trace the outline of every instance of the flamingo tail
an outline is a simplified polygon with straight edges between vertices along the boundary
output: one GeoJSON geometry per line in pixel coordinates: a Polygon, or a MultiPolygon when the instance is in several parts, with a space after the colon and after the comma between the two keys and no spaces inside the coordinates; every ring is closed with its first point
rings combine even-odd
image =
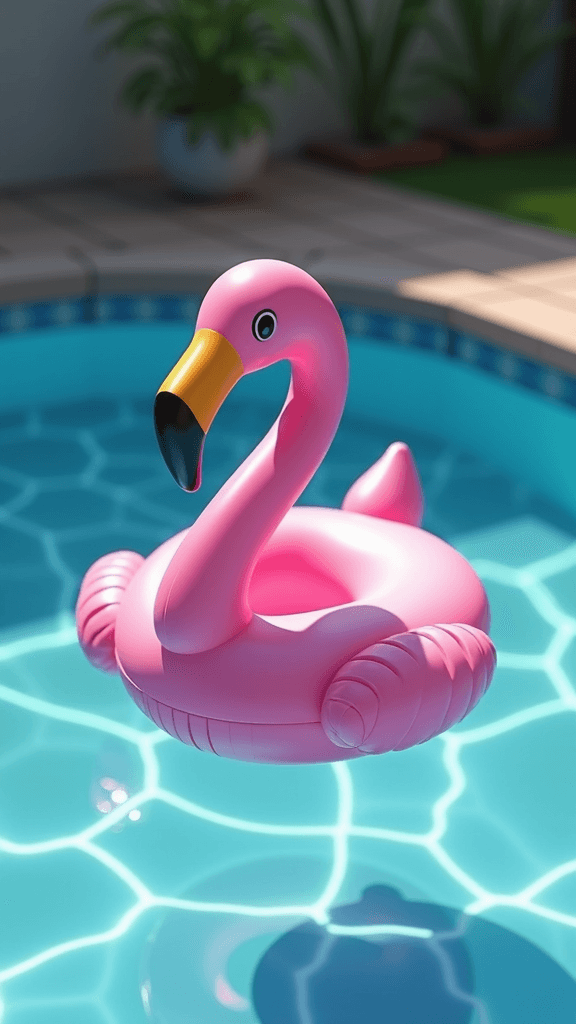
{"type": "Polygon", "coordinates": [[[424,507],[423,494],[418,472],[409,447],[403,442],[394,442],[386,451],[380,459],[358,478],[346,494],[341,506],[343,510],[361,513],[383,519],[396,521],[419,527],[422,521],[424,507]]]}
{"type": "Polygon", "coordinates": [[[491,681],[496,661],[495,649],[488,636],[478,628],[463,623],[420,628],[391,637],[362,651],[338,670],[328,687],[321,706],[321,721],[325,732],[335,745],[357,749],[365,753],[382,753],[393,750],[402,750],[436,736],[464,718],[478,702],[491,681]]]}
{"type": "Polygon", "coordinates": [[[79,642],[87,658],[96,667],[111,674],[118,671],[115,653],[115,627],[117,611],[127,586],[144,560],[143,556],[133,551],[118,551],[106,555],[97,560],[84,576],[76,605],[76,622],[79,642]]]}

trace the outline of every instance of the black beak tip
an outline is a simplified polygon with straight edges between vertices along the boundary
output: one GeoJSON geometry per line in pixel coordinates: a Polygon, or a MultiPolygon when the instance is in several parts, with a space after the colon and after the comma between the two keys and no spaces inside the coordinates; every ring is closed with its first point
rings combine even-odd
{"type": "Polygon", "coordinates": [[[154,408],[154,418],[157,440],[166,465],[174,478],[181,488],[190,493],[197,491],[201,484],[201,471],[202,451],[205,438],[205,434],[193,413],[182,399],[169,392],[161,392],[156,396],[154,408]]]}

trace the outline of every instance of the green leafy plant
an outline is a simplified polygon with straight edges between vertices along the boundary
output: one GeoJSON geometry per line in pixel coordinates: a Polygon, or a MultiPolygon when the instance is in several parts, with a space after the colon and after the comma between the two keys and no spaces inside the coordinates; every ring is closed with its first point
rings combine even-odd
{"type": "Polygon", "coordinates": [[[516,91],[523,77],[543,55],[558,43],[574,33],[568,22],[555,29],[544,29],[543,20],[550,6],[550,0],[451,0],[449,9],[453,17],[453,27],[449,27],[444,19],[431,15],[428,27],[440,51],[440,56],[421,63],[422,70],[429,75],[436,90],[450,91],[464,101],[471,120],[476,126],[493,127],[502,124],[507,114],[516,105],[531,106],[525,101],[518,100],[516,91]]]}
{"type": "Polygon", "coordinates": [[[406,58],[417,33],[426,23],[429,0],[376,0],[370,17],[366,16],[363,0],[311,0],[333,67],[320,64],[321,75],[331,87],[339,91],[350,120],[355,138],[363,143],[394,142],[406,139],[414,134],[416,101],[422,98],[423,90],[415,75],[408,72],[406,58]]]}
{"type": "Polygon", "coordinates": [[[313,66],[313,60],[304,41],[289,24],[290,16],[310,17],[308,9],[296,0],[114,0],[97,11],[91,20],[96,24],[115,20],[120,24],[102,47],[103,51],[115,50],[149,54],[153,61],[130,76],[123,89],[122,100],[134,111],[149,109],[161,116],[177,115],[187,119],[188,141],[194,144],[207,129],[213,129],[224,149],[230,149],[237,139],[250,137],[257,129],[272,130],[270,113],[253,95],[256,87],[273,83],[290,84],[292,68],[297,65],[313,66]]]}

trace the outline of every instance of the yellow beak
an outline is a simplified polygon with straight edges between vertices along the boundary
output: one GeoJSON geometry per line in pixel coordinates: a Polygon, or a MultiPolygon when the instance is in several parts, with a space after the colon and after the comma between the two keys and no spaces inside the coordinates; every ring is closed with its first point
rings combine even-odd
{"type": "Polygon", "coordinates": [[[155,428],[159,445],[168,468],[179,485],[186,491],[195,491],[200,487],[202,450],[206,434],[219,408],[245,370],[236,350],[223,335],[209,329],[197,331],[185,352],[162,384],[156,396],[154,410],[155,428]]]}

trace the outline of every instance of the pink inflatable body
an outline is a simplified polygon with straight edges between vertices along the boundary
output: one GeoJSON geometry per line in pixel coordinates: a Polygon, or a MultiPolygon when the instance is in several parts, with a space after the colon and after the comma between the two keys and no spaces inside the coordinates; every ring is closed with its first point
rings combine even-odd
{"type": "Polygon", "coordinates": [[[188,529],[171,538],[145,559],[133,552],[117,552],[99,559],[83,579],[76,610],[79,639],[90,661],[108,671],[119,672],[131,697],[156,724],[186,743],[223,756],[270,763],[305,763],[337,760],[402,749],[433,737],[462,719],[477,703],[492,678],[496,655],[488,637],[489,609],[483,586],[468,562],[445,542],[419,528],[423,510],[420,482],[408,447],[397,442],[350,488],[341,509],[292,507],[324,457],[341,419],[348,383],[347,345],[339,317],[325,290],[301,269],[279,261],[258,260],[239,265],[221,276],[209,290],[200,308],[195,337],[158,392],[155,408],[156,432],[168,468],[187,491],[199,488],[203,439],[220,405],[239,378],[284,358],[291,362],[292,380],[284,407],[269,432],[188,529]]]}

